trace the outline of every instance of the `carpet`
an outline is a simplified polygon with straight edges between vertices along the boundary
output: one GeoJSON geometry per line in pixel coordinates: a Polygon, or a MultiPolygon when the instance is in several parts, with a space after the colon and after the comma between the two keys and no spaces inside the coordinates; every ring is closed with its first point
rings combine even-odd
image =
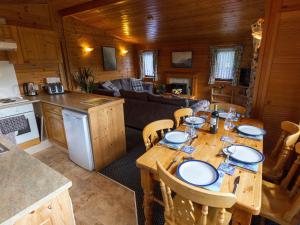
{"type": "MultiPolygon", "coordinates": [[[[135,191],[136,199],[138,222],[139,225],[144,225],[143,200],[143,191],[141,186],[140,177],[140,172],[135,163],[136,159],[140,157],[145,151],[145,148],[142,137],[142,131],[131,128],[126,127],[127,154],[120,159],[115,161],[111,164],[99,172],[104,175],[135,191]]],[[[158,204],[154,203],[153,210],[153,225],[163,225],[164,223],[163,208],[158,204]]],[[[155,187],[154,195],[161,199],[159,186],[158,183],[155,187]]],[[[254,216],[251,225],[255,225],[259,224],[259,216],[254,216]]],[[[266,225],[278,225],[270,221],[266,221],[266,225]]]]}

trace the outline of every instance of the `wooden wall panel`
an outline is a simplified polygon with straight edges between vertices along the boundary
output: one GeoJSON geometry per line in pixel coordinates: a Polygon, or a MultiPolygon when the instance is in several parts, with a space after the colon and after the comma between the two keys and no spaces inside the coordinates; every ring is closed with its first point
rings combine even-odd
{"type": "Polygon", "coordinates": [[[97,81],[101,81],[115,79],[123,77],[132,77],[136,76],[136,70],[135,61],[134,57],[135,51],[134,45],[133,45],[112,37],[104,32],[96,28],[90,27],[70,17],[68,18],[64,18],[64,34],[65,38],[69,64],[71,74],[75,73],[79,67],[90,67],[94,72],[97,81]],[[102,64],[102,53],[101,46],[114,46],[116,49],[117,67],[117,71],[104,71],[102,64]],[[91,52],[86,54],[83,50],[84,47],[91,47],[95,49],[91,52]],[[129,51],[125,54],[122,54],[121,50],[125,50],[129,51]]]}
{"type": "Polygon", "coordinates": [[[158,70],[159,76],[162,82],[165,82],[165,74],[170,72],[195,73],[198,75],[198,92],[197,97],[201,99],[210,99],[210,87],[208,84],[210,69],[210,46],[214,45],[227,46],[243,43],[241,44],[244,46],[243,59],[242,57],[241,67],[250,67],[252,56],[252,41],[250,36],[248,39],[244,40],[237,41],[233,41],[229,43],[211,43],[205,42],[199,43],[181,43],[161,44],[141,46],[138,46],[138,50],[151,50],[151,49],[159,51],[158,60],[158,70]],[[185,69],[173,68],[171,64],[171,51],[192,51],[193,55],[192,62],[192,68],[185,69]]]}
{"type": "Polygon", "coordinates": [[[300,8],[295,9],[292,1],[284,1],[284,5],[280,5],[281,1],[272,1],[270,15],[268,19],[269,25],[265,35],[266,41],[264,48],[264,57],[261,58],[261,69],[258,74],[257,92],[255,114],[263,120],[267,131],[266,144],[267,150],[274,146],[275,142],[279,135],[280,129],[280,121],[287,120],[299,123],[300,119],[300,78],[299,74],[300,68],[300,46],[299,42],[300,36],[300,8]]]}
{"type": "Polygon", "coordinates": [[[14,25],[25,26],[39,28],[51,29],[52,27],[51,19],[49,15],[49,9],[48,4],[29,4],[17,3],[11,4],[5,3],[1,3],[0,8],[0,17],[5,18],[8,25],[14,25]]]}

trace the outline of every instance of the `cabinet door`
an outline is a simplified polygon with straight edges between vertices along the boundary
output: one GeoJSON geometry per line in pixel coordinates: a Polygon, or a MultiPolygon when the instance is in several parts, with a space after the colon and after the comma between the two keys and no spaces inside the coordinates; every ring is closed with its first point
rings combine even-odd
{"type": "Polygon", "coordinates": [[[45,119],[46,127],[49,139],[55,142],[61,146],[65,148],[67,148],[67,142],[66,140],[64,127],[63,123],[63,119],[61,115],[58,115],[54,113],[46,112],[45,113],[45,119]]]}
{"type": "Polygon", "coordinates": [[[21,48],[23,59],[25,63],[42,63],[61,62],[62,56],[61,58],[61,53],[60,49],[59,40],[56,33],[52,31],[21,27],[18,27],[18,34],[20,41],[21,48]]]}

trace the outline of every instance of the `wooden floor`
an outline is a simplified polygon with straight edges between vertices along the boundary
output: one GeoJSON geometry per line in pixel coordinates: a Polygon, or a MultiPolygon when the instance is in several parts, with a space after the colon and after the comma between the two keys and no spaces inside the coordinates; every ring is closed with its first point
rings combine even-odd
{"type": "Polygon", "coordinates": [[[137,225],[136,216],[135,197],[134,192],[103,176],[95,172],[89,172],[79,167],[71,161],[69,159],[67,153],[55,147],[51,147],[33,155],[49,166],[62,174],[71,180],[73,185],[70,190],[70,193],[74,209],[76,224],[79,225],[137,225]]]}

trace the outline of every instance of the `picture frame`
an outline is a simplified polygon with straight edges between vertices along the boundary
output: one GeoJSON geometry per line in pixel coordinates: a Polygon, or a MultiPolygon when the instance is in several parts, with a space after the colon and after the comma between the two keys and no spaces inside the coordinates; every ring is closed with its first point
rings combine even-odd
{"type": "Polygon", "coordinates": [[[102,46],[102,50],[103,66],[103,70],[106,71],[116,71],[117,69],[116,51],[116,48],[112,46],[102,46]]]}
{"type": "Polygon", "coordinates": [[[172,51],[171,56],[171,61],[172,67],[177,68],[192,68],[192,51],[172,51]]]}

